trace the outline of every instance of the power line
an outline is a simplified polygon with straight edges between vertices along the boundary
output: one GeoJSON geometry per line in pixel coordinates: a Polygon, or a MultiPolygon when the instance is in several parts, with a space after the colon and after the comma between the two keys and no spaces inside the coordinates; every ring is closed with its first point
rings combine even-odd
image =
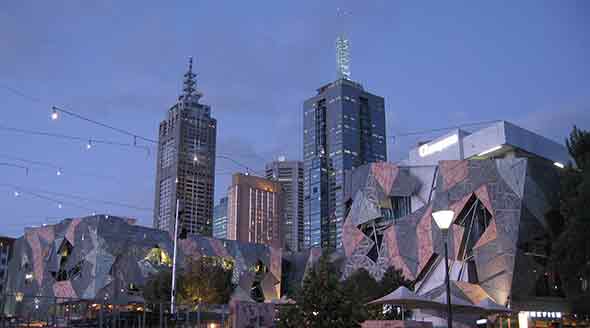
{"type": "MultiPolygon", "coordinates": [[[[75,172],[79,172],[74,175],[76,175],[95,178],[103,181],[106,179],[111,180],[117,183],[120,183],[122,177],[109,176],[105,175],[101,175],[86,173],[80,170],[76,169],[69,169],[65,166],[59,165],[54,163],[34,160],[2,154],[0,154],[0,158],[16,161],[28,164],[34,166],[56,170],[58,170],[62,173],[60,175],[64,173],[75,172]]],[[[27,174],[34,169],[28,168],[27,174]]]]}
{"type": "Polygon", "coordinates": [[[152,143],[157,143],[157,141],[153,139],[147,138],[120,128],[104,123],[98,121],[81,115],[74,112],[56,106],[52,106],[53,113],[57,112],[66,114],[74,117],[91,123],[129,136],[133,137],[135,146],[137,143],[137,139],[143,140],[152,143]]]}
{"type": "Polygon", "coordinates": [[[39,98],[33,97],[22,92],[14,88],[4,85],[0,84],[0,88],[4,89],[14,94],[31,101],[40,103],[41,101],[39,98]]]}
{"type": "Polygon", "coordinates": [[[62,200],[48,196],[40,194],[40,193],[16,186],[7,184],[0,184],[2,186],[10,188],[14,190],[14,196],[19,198],[22,194],[26,194],[42,200],[48,201],[56,204],[59,209],[63,208],[63,205],[66,205],[74,207],[93,212],[94,210],[84,206],[71,202],[62,200]]]}
{"type": "Polygon", "coordinates": [[[29,171],[29,169],[28,167],[16,164],[3,162],[0,162],[0,166],[12,167],[17,168],[23,169],[25,170],[25,174],[28,175],[29,171]]]}
{"type": "MultiPolygon", "coordinates": [[[[0,186],[13,189],[15,191],[33,195],[39,198],[52,201],[63,204],[63,201],[52,197],[53,196],[72,199],[81,200],[81,201],[97,203],[114,206],[132,209],[142,211],[147,211],[151,212],[154,210],[152,208],[148,208],[135,205],[108,200],[93,198],[71,194],[52,191],[39,189],[35,190],[12,184],[2,183],[0,186]]],[[[78,207],[83,208],[89,210],[89,208],[82,206],[77,205],[78,207]]],[[[75,204],[70,202],[69,204],[75,204]]]]}
{"type": "MultiPolygon", "coordinates": [[[[20,162],[34,166],[52,169],[53,170],[59,170],[62,174],[70,172],[79,172],[74,175],[90,177],[103,180],[102,181],[106,179],[119,184],[122,178],[113,176],[92,174],[83,172],[79,170],[75,169],[74,170],[70,169],[66,166],[60,165],[52,162],[35,160],[26,158],[8,155],[0,153],[0,158],[20,162]]],[[[33,169],[29,167],[17,164],[0,162],[0,166],[8,166],[26,169],[27,176],[33,169]]],[[[233,175],[236,171],[227,170],[225,171],[216,171],[215,176],[224,175],[233,175]]],[[[241,167],[246,168],[248,167],[243,164],[234,160],[232,160],[233,163],[241,167]]],[[[248,169],[248,172],[255,172],[260,173],[263,171],[256,171],[248,169]]],[[[222,155],[222,158],[231,158],[226,156],[222,155]]]]}
{"type": "Polygon", "coordinates": [[[94,144],[101,144],[113,146],[125,147],[143,149],[149,154],[147,155],[151,154],[149,147],[143,145],[139,145],[127,143],[123,143],[109,140],[99,139],[88,137],[75,136],[55,133],[40,131],[25,129],[11,127],[5,126],[0,125],[0,130],[12,132],[20,134],[35,136],[40,136],[51,137],[65,140],[74,141],[86,142],[86,147],[91,146],[94,144]]]}
{"type": "MultiPolygon", "coordinates": [[[[104,123],[98,121],[82,115],[70,110],[65,109],[54,105],[51,107],[52,111],[52,115],[51,116],[54,120],[58,118],[58,113],[62,113],[93,124],[112,130],[125,135],[133,137],[133,145],[137,145],[137,139],[152,143],[157,143],[157,141],[123,129],[104,123]]],[[[44,101],[39,98],[31,96],[26,93],[19,90],[15,88],[4,85],[0,85],[0,88],[4,89],[12,93],[33,102],[40,103],[44,101]]]]}

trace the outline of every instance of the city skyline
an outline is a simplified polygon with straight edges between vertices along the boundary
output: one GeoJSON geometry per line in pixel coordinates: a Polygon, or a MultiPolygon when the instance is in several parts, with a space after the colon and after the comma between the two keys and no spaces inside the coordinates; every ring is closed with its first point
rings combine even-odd
{"type": "MultiPolygon", "coordinates": [[[[185,72],[186,57],[195,56],[195,70],[202,75],[202,89],[219,122],[218,154],[231,154],[254,169],[262,170],[265,163],[284,153],[291,159],[301,159],[301,104],[318,85],[334,80],[334,41],[338,33],[335,21],[336,2],[269,5],[262,11],[242,5],[185,4],[183,8],[149,8],[132,4],[57,5],[26,2],[0,5],[0,35],[11,45],[0,56],[0,97],[4,108],[11,108],[0,122],[3,126],[132,143],[127,137],[67,117],[54,123],[49,118],[51,105],[58,105],[149,137],[154,137],[163,112],[174,100],[180,87],[178,76],[185,72]],[[272,13],[273,30],[255,22],[272,13]],[[198,43],[184,42],[193,33],[198,43]],[[182,22],[172,27],[169,21],[182,22]],[[267,126],[259,131],[254,126],[267,126]]],[[[588,41],[587,3],[575,2],[561,4],[522,2],[505,9],[501,4],[481,4],[471,8],[456,3],[434,4],[425,9],[406,2],[392,3],[378,2],[350,8],[353,14],[347,30],[353,51],[353,76],[369,90],[386,98],[387,135],[458,125],[462,123],[506,119],[561,143],[574,123],[585,129],[590,125],[587,91],[590,73],[588,41]]],[[[5,158],[1,160],[30,168],[28,176],[18,167],[0,167],[0,180],[7,185],[125,203],[148,208],[154,203],[155,147],[150,151],[95,145],[87,151],[84,143],[12,133],[2,129],[1,155],[55,164],[64,173],[57,176],[54,169],[5,158]]],[[[0,191],[0,210],[8,215],[0,226],[3,234],[17,236],[25,226],[54,222],[62,218],[90,215],[92,211],[137,217],[142,225],[151,226],[151,212],[53,195],[64,201],[60,209],[56,203],[23,194],[15,198],[14,188],[3,186],[0,191]],[[82,205],[92,210],[76,208],[67,203],[82,205]]],[[[406,157],[409,147],[431,136],[390,138],[388,156],[393,162],[406,157]]],[[[232,172],[243,170],[226,160],[219,161],[215,202],[225,194],[232,172]]]]}

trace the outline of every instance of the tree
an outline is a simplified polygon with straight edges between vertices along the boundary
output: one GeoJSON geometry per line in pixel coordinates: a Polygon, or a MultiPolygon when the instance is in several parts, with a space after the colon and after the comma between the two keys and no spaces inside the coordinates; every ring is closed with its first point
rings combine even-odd
{"type": "Polygon", "coordinates": [[[190,259],[184,269],[181,276],[182,284],[180,291],[181,300],[186,303],[195,304],[203,303],[210,304],[224,304],[228,303],[235,286],[232,282],[233,262],[220,257],[202,256],[197,259],[190,259]]]}
{"type": "Polygon", "coordinates": [[[577,168],[568,165],[561,174],[560,205],[559,215],[554,213],[547,217],[551,226],[556,226],[563,222],[563,228],[558,230],[559,234],[554,241],[552,247],[552,261],[558,269],[560,277],[565,287],[567,295],[576,311],[583,312],[589,312],[590,297],[588,285],[590,278],[590,231],[590,207],[588,203],[590,199],[590,132],[581,130],[574,126],[574,128],[566,142],[568,150],[575,161],[577,168]]]}
{"type": "Polygon", "coordinates": [[[352,321],[350,313],[347,313],[349,306],[344,299],[339,279],[340,273],[338,269],[334,264],[330,262],[330,256],[329,252],[324,252],[306,275],[301,288],[295,297],[296,305],[282,307],[279,312],[279,327],[304,327],[308,328],[339,327],[358,327],[358,323],[352,321]]]}
{"type": "MultiPolygon", "coordinates": [[[[390,266],[386,271],[380,283],[379,293],[375,299],[380,298],[394,291],[402,286],[413,289],[413,285],[412,281],[406,279],[403,274],[401,270],[399,270],[393,266],[390,266]]],[[[371,317],[371,319],[390,320],[397,320],[401,319],[401,313],[389,307],[387,312],[383,312],[382,307],[378,306],[379,311],[377,312],[376,316],[371,317]]],[[[369,313],[375,313],[374,311],[369,313]]],[[[406,316],[410,316],[407,313],[406,316]]]]}
{"type": "Polygon", "coordinates": [[[147,282],[143,288],[143,295],[145,299],[148,303],[166,303],[170,301],[171,289],[171,281],[172,275],[171,270],[167,268],[168,269],[163,269],[152,275],[150,277],[147,282]]]}
{"type": "MultiPolygon", "coordinates": [[[[187,304],[197,304],[201,303],[210,304],[227,304],[235,287],[232,281],[233,263],[224,258],[203,256],[197,259],[189,259],[185,266],[177,274],[176,284],[178,293],[177,302],[187,304]]],[[[170,268],[162,268],[149,278],[143,289],[143,295],[147,302],[152,303],[166,303],[170,302],[172,273],[170,268]]]]}
{"type": "Polygon", "coordinates": [[[368,319],[380,319],[393,317],[383,313],[383,306],[367,306],[366,303],[386,295],[400,286],[405,285],[409,286],[410,282],[404,279],[400,271],[392,267],[388,268],[381,282],[376,281],[366,269],[360,269],[354,272],[346,280],[340,280],[341,275],[336,264],[330,262],[328,254],[323,254],[318,261],[307,274],[301,288],[294,297],[296,304],[281,307],[279,313],[279,326],[284,328],[299,327],[359,327],[362,322],[368,319]]]}
{"type": "Polygon", "coordinates": [[[347,279],[342,282],[343,294],[345,301],[349,308],[348,310],[355,321],[360,323],[368,319],[376,316],[380,306],[366,306],[367,303],[378,298],[381,293],[380,289],[381,289],[380,283],[373,278],[368,271],[363,268],[361,268],[352,273],[347,279]]]}
{"type": "Polygon", "coordinates": [[[570,134],[569,138],[565,141],[567,149],[574,160],[577,166],[581,170],[587,169],[590,164],[590,132],[588,131],[578,129],[577,126],[574,125],[572,132],[570,134]]]}

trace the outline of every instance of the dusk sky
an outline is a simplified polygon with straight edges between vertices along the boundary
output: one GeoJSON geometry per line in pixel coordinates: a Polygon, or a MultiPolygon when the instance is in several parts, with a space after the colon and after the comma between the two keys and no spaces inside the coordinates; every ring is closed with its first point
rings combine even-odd
{"type": "MultiPolygon", "coordinates": [[[[189,56],[194,56],[199,89],[205,94],[201,101],[212,106],[212,115],[218,120],[217,151],[257,169],[281,154],[290,159],[302,159],[302,104],[319,86],[336,79],[335,37],[344,30],[351,42],[352,77],[370,91],[385,98],[388,136],[467,123],[503,119],[562,143],[574,124],[590,130],[590,1],[317,1],[60,1],[4,0],[0,4],[0,235],[20,236],[25,226],[53,223],[62,218],[84,216],[94,212],[139,218],[139,223],[151,226],[155,175],[155,146],[148,155],[145,149],[94,144],[88,151],[84,142],[20,134],[5,128],[15,128],[131,143],[132,138],[65,115],[55,122],[50,119],[52,104],[156,140],[159,123],[178,96],[189,56]],[[337,7],[352,13],[344,21],[337,19],[337,7]],[[125,207],[87,199],[124,203],[137,208],[125,207]],[[15,187],[27,192],[15,197],[15,187]],[[61,210],[55,200],[62,202],[61,210]]],[[[388,155],[391,162],[405,158],[410,147],[437,134],[388,139],[388,155]]],[[[231,173],[241,169],[229,160],[217,160],[216,200],[226,193],[231,173]]]]}

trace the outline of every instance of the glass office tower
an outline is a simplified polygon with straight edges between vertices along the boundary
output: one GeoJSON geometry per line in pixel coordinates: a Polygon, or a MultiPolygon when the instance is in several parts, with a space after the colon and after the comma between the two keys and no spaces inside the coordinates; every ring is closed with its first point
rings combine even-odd
{"type": "Polygon", "coordinates": [[[337,248],[341,247],[341,230],[345,215],[344,192],[344,173],[366,163],[387,160],[384,98],[365,91],[362,85],[350,79],[350,71],[345,74],[339,73],[339,79],[318,89],[317,95],[304,102],[304,247],[322,247],[337,248]]]}

